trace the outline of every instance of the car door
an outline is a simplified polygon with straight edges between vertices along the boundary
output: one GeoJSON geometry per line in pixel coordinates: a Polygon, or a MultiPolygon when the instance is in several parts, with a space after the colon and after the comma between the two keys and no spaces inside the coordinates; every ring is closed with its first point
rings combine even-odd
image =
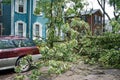
{"type": "Polygon", "coordinates": [[[13,51],[15,47],[11,40],[0,40],[0,68],[9,67],[13,65],[12,63],[13,59],[14,58],[10,55],[13,54],[13,51]]]}

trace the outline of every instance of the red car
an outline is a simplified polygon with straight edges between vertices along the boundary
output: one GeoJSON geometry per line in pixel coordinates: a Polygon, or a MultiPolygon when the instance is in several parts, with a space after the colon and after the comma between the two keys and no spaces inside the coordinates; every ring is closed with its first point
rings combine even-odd
{"type": "Polygon", "coordinates": [[[20,66],[22,72],[29,70],[31,66],[32,62],[39,60],[41,57],[41,53],[40,55],[39,50],[32,40],[31,40],[27,38],[16,36],[10,36],[6,37],[0,37],[0,70],[12,68],[15,68],[15,66],[20,66]],[[32,58],[25,58],[27,55],[32,55],[32,58]],[[24,60],[24,64],[21,64],[21,63],[23,59],[24,57],[25,59],[24,60]]]}

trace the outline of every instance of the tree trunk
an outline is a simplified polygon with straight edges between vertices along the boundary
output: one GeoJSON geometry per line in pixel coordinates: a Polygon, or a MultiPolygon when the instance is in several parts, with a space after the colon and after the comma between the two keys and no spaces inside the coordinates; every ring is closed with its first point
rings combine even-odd
{"type": "MultiPolygon", "coordinates": [[[[50,5],[51,9],[51,12],[50,10],[51,14],[51,18],[52,19],[53,15],[52,12],[52,8],[53,4],[52,0],[51,1],[51,7],[50,5]]],[[[51,49],[53,46],[53,39],[49,39],[51,40],[49,41],[50,43],[49,42],[51,49]]],[[[50,25],[50,28],[53,28],[53,21],[51,20],[50,25]]],[[[54,36],[54,34],[49,34],[49,36],[52,35],[54,36]]]]}
{"type": "MultiPolygon", "coordinates": [[[[110,21],[111,20],[110,16],[108,14],[105,10],[103,6],[102,5],[99,0],[97,0],[98,3],[103,11],[103,12],[107,17],[110,21]]],[[[104,4],[105,4],[105,0],[104,0],[104,4]]]]}

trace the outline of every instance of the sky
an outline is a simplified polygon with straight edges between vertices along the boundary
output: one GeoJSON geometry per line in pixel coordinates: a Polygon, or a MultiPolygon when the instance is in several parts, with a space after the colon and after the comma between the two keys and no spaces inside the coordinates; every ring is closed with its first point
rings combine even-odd
{"type": "MultiPolygon", "coordinates": [[[[86,10],[86,9],[89,10],[93,8],[94,9],[101,9],[102,12],[102,10],[97,1],[98,0],[85,0],[90,4],[88,6],[83,9],[86,10]]],[[[114,17],[113,12],[114,11],[113,7],[109,6],[111,5],[106,4],[106,9],[105,9],[108,14],[110,17],[111,18],[113,18],[114,17]]],[[[73,6],[75,4],[71,2],[67,4],[67,9],[66,7],[65,12],[68,8],[73,6]]],[[[105,15],[105,19],[108,20],[108,19],[105,15]]],[[[108,0],[106,0],[106,1],[107,1],[108,0]]]]}
{"type": "MultiPolygon", "coordinates": [[[[93,9],[101,9],[98,3],[97,0],[86,0],[90,3],[89,4],[88,8],[92,8],[93,6],[93,9]]],[[[108,16],[109,14],[111,18],[115,17],[113,15],[113,7],[110,7],[110,5],[106,4],[106,11],[108,14],[108,16]]],[[[105,17],[106,19],[108,18],[106,17],[105,17]]],[[[101,10],[101,11],[102,11],[103,10],[101,10]]]]}

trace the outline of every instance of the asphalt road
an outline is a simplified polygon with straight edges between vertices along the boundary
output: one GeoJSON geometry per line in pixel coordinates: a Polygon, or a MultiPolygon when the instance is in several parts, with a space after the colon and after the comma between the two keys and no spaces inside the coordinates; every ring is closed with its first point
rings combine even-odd
{"type": "Polygon", "coordinates": [[[1,70],[0,73],[0,80],[7,80],[7,79],[15,74],[14,69],[10,69],[6,70],[1,70]]]}
{"type": "MultiPolygon", "coordinates": [[[[72,66],[71,69],[62,74],[58,75],[54,75],[48,76],[44,75],[46,76],[40,76],[40,79],[38,80],[120,80],[120,69],[109,69],[98,67],[100,66],[90,65],[84,64],[83,62],[79,62],[79,63],[72,66]]],[[[13,76],[14,78],[16,74],[14,71],[14,69],[10,69],[8,70],[4,70],[0,71],[0,80],[13,80],[13,76]]],[[[44,66],[41,70],[43,72],[47,72],[45,71],[49,69],[46,69],[46,66],[44,69],[44,66]]],[[[31,72],[29,71],[24,74],[27,75],[31,72]]],[[[28,78],[27,80],[29,80],[28,78]]]]}

